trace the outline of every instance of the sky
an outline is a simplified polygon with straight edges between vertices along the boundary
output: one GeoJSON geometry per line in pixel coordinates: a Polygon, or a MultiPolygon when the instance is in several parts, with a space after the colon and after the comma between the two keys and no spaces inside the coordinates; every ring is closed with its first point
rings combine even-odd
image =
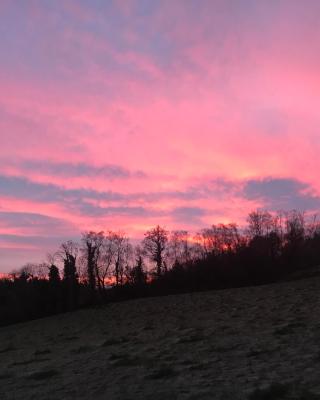
{"type": "Polygon", "coordinates": [[[316,0],[113,0],[0,0],[0,272],[7,272],[29,261],[43,261],[47,252],[55,251],[63,240],[79,238],[81,232],[91,230],[123,230],[132,238],[142,238],[145,231],[159,223],[167,228],[195,231],[219,222],[244,224],[247,213],[255,209],[317,211],[320,207],[320,131],[319,101],[320,97],[320,2],[316,0]]]}

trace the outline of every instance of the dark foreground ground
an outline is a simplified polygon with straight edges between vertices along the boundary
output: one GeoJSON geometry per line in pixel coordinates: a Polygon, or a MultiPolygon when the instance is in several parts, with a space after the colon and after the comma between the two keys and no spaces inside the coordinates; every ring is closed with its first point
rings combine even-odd
{"type": "Polygon", "coordinates": [[[140,400],[201,399],[253,399],[257,400],[282,399],[293,399],[306,400],[320,399],[320,277],[265,286],[144,299],[109,305],[99,309],[84,310],[6,327],[0,329],[0,400],[57,399],[136,399],[140,400]]]}

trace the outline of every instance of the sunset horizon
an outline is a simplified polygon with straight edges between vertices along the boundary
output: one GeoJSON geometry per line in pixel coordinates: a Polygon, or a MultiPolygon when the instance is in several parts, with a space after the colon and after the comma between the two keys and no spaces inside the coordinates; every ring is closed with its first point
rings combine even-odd
{"type": "Polygon", "coordinates": [[[294,400],[320,400],[319,349],[320,327],[320,155],[320,0],[0,0],[0,399],[7,400],[294,400]]]}

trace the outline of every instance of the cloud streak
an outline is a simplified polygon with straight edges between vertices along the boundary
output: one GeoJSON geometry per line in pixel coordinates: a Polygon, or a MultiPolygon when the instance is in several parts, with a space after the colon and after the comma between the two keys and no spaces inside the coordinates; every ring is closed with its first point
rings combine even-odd
{"type": "Polygon", "coordinates": [[[53,175],[57,175],[65,177],[97,177],[95,176],[111,179],[124,179],[132,177],[140,178],[144,178],[146,174],[141,171],[136,171],[132,172],[125,168],[119,165],[108,165],[96,166],[85,163],[77,163],[57,162],[57,163],[46,160],[38,161],[40,160],[26,160],[20,163],[20,167],[25,170],[34,171],[38,171],[43,174],[53,175]]]}
{"type": "Polygon", "coordinates": [[[312,193],[312,188],[307,184],[292,178],[263,178],[265,179],[254,180],[250,180],[245,184],[243,192],[246,198],[262,200],[265,206],[274,210],[286,209],[309,210],[320,210],[320,197],[312,193]]]}

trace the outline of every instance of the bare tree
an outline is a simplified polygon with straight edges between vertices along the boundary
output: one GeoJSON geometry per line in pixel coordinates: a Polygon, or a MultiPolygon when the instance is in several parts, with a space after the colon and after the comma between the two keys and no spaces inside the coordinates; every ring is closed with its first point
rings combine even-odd
{"type": "Polygon", "coordinates": [[[142,243],[144,251],[151,261],[156,263],[156,274],[159,278],[166,269],[165,256],[165,251],[167,246],[168,240],[168,231],[158,225],[156,227],[150,230],[145,233],[145,237],[142,243]]]}
{"type": "Polygon", "coordinates": [[[34,279],[36,276],[36,271],[35,264],[33,263],[26,263],[26,264],[21,267],[21,268],[13,270],[10,274],[11,276],[14,280],[18,279],[26,281],[32,279],[34,279]]]}
{"type": "Polygon", "coordinates": [[[269,212],[265,211],[258,210],[251,212],[248,216],[247,220],[248,224],[247,232],[250,239],[254,238],[255,237],[268,235],[272,229],[274,225],[274,220],[272,216],[269,212]]]}
{"type": "Polygon", "coordinates": [[[318,219],[318,214],[313,214],[312,216],[311,214],[310,220],[306,227],[306,234],[309,238],[313,238],[320,235],[320,223],[318,219]]]}
{"type": "Polygon", "coordinates": [[[44,262],[36,264],[35,265],[36,271],[36,275],[38,278],[39,279],[47,279],[48,277],[50,265],[48,263],[44,262]]]}
{"type": "Polygon", "coordinates": [[[191,251],[195,253],[195,257],[199,259],[207,257],[210,254],[215,254],[215,255],[236,250],[236,248],[240,245],[241,241],[241,236],[235,223],[231,223],[227,224],[221,224],[213,225],[209,228],[202,229],[193,239],[193,250],[191,247],[191,251]]]}
{"type": "Polygon", "coordinates": [[[132,250],[131,246],[128,239],[123,232],[118,232],[114,234],[115,254],[114,267],[114,272],[115,282],[116,286],[122,285],[124,282],[124,276],[125,270],[128,265],[131,256],[132,250]]]}
{"type": "Polygon", "coordinates": [[[296,210],[292,210],[286,214],[286,233],[285,235],[287,243],[293,246],[298,245],[305,238],[306,230],[306,221],[305,214],[296,210]]]}
{"type": "Polygon", "coordinates": [[[191,258],[191,252],[189,240],[189,235],[188,231],[184,230],[176,230],[171,232],[169,241],[168,246],[168,255],[170,259],[172,266],[178,263],[181,264],[187,263],[191,258]]]}
{"type": "Polygon", "coordinates": [[[61,244],[60,248],[57,253],[57,257],[61,259],[63,261],[64,265],[64,279],[67,280],[72,279],[77,279],[77,275],[76,262],[79,250],[79,248],[78,244],[73,241],[69,240],[61,244]]]}
{"type": "Polygon", "coordinates": [[[81,240],[83,245],[82,250],[84,256],[86,261],[87,267],[87,273],[89,286],[92,294],[95,292],[97,282],[100,290],[101,290],[100,284],[100,280],[98,278],[99,274],[99,270],[98,265],[102,247],[104,239],[104,232],[98,232],[89,231],[91,232],[86,232],[82,234],[82,238],[81,240]]]}
{"type": "Polygon", "coordinates": [[[135,257],[135,263],[133,267],[131,267],[127,265],[125,270],[127,282],[139,288],[140,288],[146,284],[147,280],[147,274],[145,270],[143,259],[143,251],[140,246],[136,246],[135,251],[134,249],[135,257]]]}
{"type": "Polygon", "coordinates": [[[12,271],[10,275],[15,279],[31,280],[35,280],[38,279],[43,280],[48,278],[49,268],[50,266],[46,263],[45,262],[41,263],[35,263],[29,262],[24,265],[19,269],[12,271]]]}
{"type": "Polygon", "coordinates": [[[100,261],[98,264],[98,277],[99,285],[104,289],[105,289],[107,278],[110,277],[111,269],[115,259],[117,250],[116,245],[116,236],[113,231],[109,231],[105,236],[102,246],[101,253],[100,261]]]}
{"type": "Polygon", "coordinates": [[[215,237],[214,230],[211,228],[204,228],[206,229],[202,229],[196,236],[196,239],[199,244],[201,247],[201,251],[204,257],[212,253],[215,247],[215,237]]]}
{"type": "Polygon", "coordinates": [[[65,307],[69,310],[73,310],[77,305],[77,291],[78,279],[76,263],[78,254],[79,248],[78,244],[72,241],[68,241],[61,244],[60,248],[57,254],[63,261],[64,264],[63,275],[64,286],[66,291],[65,296],[65,307]]]}
{"type": "Polygon", "coordinates": [[[49,264],[50,265],[55,264],[58,257],[58,256],[57,252],[51,253],[52,252],[48,253],[47,252],[46,259],[49,264]]]}
{"type": "Polygon", "coordinates": [[[214,252],[217,254],[222,254],[220,253],[235,251],[238,247],[240,243],[240,236],[237,225],[234,223],[230,223],[228,224],[223,224],[213,225],[212,228],[214,240],[214,252]]]}
{"type": "Polygon", "coordinates": [[[49,268],[49,272],[48,279],[49,277],[49,282],[55,285],[60,283],[61,280],[59,270],[57,266],[53,264],[51,264],[49,268]]]}
{"type": "Polygon", "coordinates": [[[194,260],[201,260],[205,258],[208,254],[207,248],[205,245],[205,239],[203,235],[203,231],[200,231],[195,234],[192,238],[192,244],[190,250],[191,259],[194,260]]]}

